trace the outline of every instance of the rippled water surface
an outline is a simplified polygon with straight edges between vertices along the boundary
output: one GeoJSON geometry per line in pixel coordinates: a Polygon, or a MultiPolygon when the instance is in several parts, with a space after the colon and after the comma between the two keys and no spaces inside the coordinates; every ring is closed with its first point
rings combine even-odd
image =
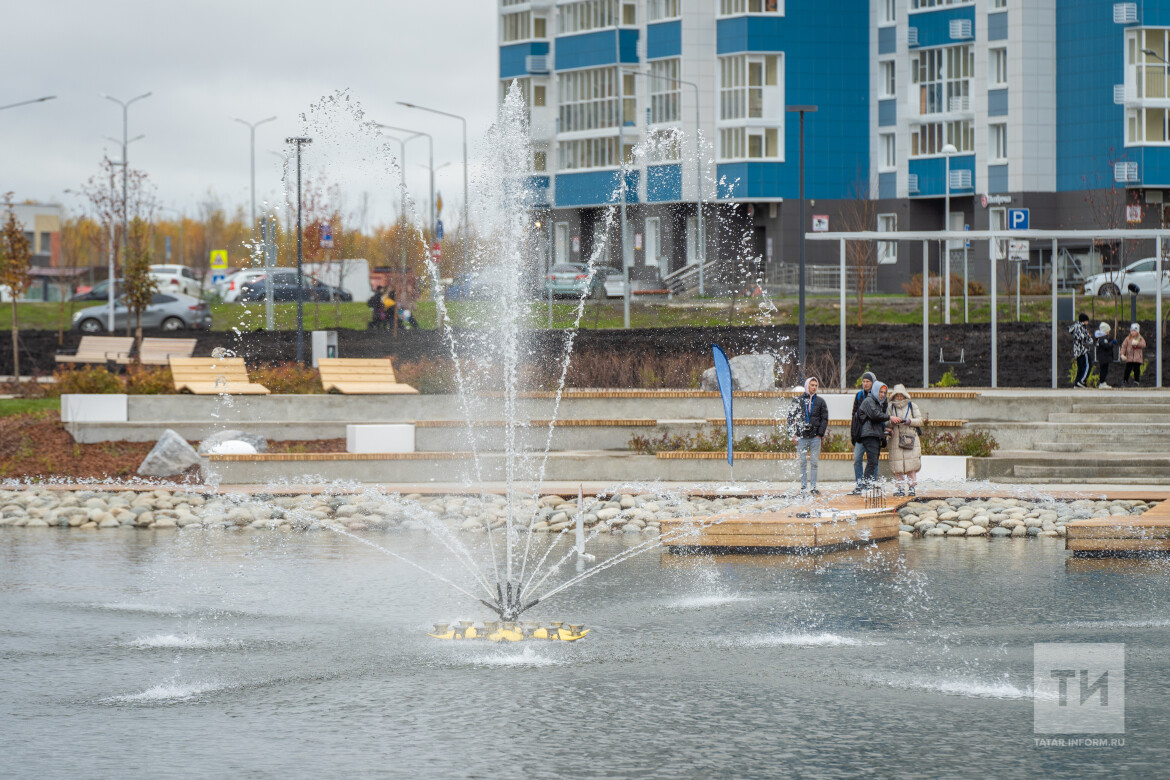
{"type": "MultiPolygon", "coordinates": [[[[924,539],[811,559],[753,556],[686,558],[656,552],[614,568],[534,611],[532,618],[585,622],[594,631],[578,644],[494,645],[432,641],[424,633],[432,622],[485,617],[485,611],[355,540],[330,535],[112,532],[19,529],[0,536],[0,775],[19,777],[776,777],[904,777],[1165,776],[1170,750],[1168,655],[1170,644],[1170,569],[1159,563],[1070,561],[1058,542],[924,539]],[[1036,641],[1121,641],[1128,647],[1125,747],[1066,748],[1036,747],[1032,727],[1032,644],[1036,641]]],[[[445,552],[420,532],[374,538],[442,570],[445,552]]],[[[599,559],[628,543],[618,539],[601,543],[599,559]]]]}

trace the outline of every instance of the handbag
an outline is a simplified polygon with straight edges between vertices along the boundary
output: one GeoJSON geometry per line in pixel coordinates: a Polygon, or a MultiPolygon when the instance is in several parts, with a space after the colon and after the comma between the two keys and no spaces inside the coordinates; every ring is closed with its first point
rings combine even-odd
{"type": "Polygon", "coordinates": [[[898,445],[900,449],[909,450],[913,450],[915,445],[915,437],[911,434],[900,434],[898,440],[898,445]]]}

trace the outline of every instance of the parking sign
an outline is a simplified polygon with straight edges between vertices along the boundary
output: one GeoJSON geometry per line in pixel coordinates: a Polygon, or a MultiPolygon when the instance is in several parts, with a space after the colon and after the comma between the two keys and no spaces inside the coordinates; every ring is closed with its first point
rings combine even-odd
{"type": "Polygon", "coordinates": [[[1029,209],[1025,208],[1008,209],[1008,228],[1012,230],[1029,230],[1030,214],[1029,209]]]}

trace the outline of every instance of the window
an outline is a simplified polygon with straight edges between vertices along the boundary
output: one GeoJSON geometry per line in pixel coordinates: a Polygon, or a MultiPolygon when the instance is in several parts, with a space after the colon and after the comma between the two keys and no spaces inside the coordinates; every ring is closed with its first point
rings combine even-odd
{"type": "Polygon", "coordinates": [[[894,97],[896,94],[896,83],[895,76],[896,70],[894,61],[884,61],[880,63],[881,93],[883,97],[894,97]]]}
{"type": "Polygon", "coordinates": [[[883,12],[881,22],[883,24],[892,24],[896,22],[896,7],[899,0],[883,0],[883,12]]]}
{"type": "Polygon", "coordinates": [[[679,58],[650,61],[649,79],[648,84],[650,96],[651,124],[667,123],[680,121],[680,105],[679,58]]]}
{"type": "Polygon", "coordinates": [[[780,158],[779,141],[779,130],[775,128],[738,128],[720,128],[720,157],[725,160],[746,159],[776,159],[780,158]]]}
{"type": "Polygon", "coordinates": [[[1146,144],[1161,144],[1170,143],[1170,116],[1167,109],[1160,108],[1127,109],[1127,143],[1146,144]]]}
{"type": "Polygon", "coordinates": [[[622,91],[623,95],[622,104],[622,120],[623,124],[628,126],[637,124],[636,74],[631,73],[622,73],[622,91]]]}
{"type": "Polygon", "coordinates": [[[737,55],[720,58],[720,120],[730,120],[748,118],[761,118],[765,116],[765,93],[769,92],[778,98],[778,89],[766,91],[766,87],[779,87],[779,59],[778,55],[757,56],[737,55]]]}
{"type": "Polygon", "coordinates": [[[503,43],[526,40],[531,37],[531,13],[525,10],[524,12],[504,14],[502,18],[502,28],[501,39],[503,43]]]}
{"type": "Polygon", "coordinates": [[[618,125],[618,74],[615,68],[609,67],[566,72],[558,74],[558,88],[557,92],[559,132],[563,133],[614,127],[618,125]]]}
{"type": "MultiPolygon", "coordinates": [[[[897,262],[897,242],[878,242],[877,246],[878,264],[892,264],[897,262]]],[[[877,232],[892,233],[897,231],[897,214],[878,214],[877,219],[877,232]]]]}
{"type": "Polygon", "coordinates": [[[1008,64],[1006,48],[996,48],[990,50],[989,62],[990,82],[992,86],[1007,86],[1007,70],[1008,64]]]}
{"type": "Polygon", "coordinates": [[[40,232],[40,250],[42,254],[49,254],[51,250],[51,232],[40,232]]]}
{"type": "Polygon", "coordinates": [[[633,26],[637,24],[636,4],[631,2],[625,2],[622,7],[622,24],[626,26],[633,26]]]}
{"type": "Polygon", "coordinates": [[[942,154],[943,147],[948,143],[953,144],[959,153],[969,153],[974,151],[973,124],[971,120],[960,120],[956,121],[928,123],[911,127],[911,157],[918,157],[942,154]]]}
{"type": "Polygon", "coordinates": [[[1127,36],[1128,52],[1128,64],[1133,67],[1132,76],[1137,78],[1134,93],[1139,98],[1170,99],[1170,67],[1164,60],[1170,60],[1170,29],[1162,28],[1150,28],[1131,31],[1127,36]]]}
{"type": "Polygon", "coordinates": [[[558,7],[558,34],[568,34],[617,26],[619,17],[619,0],[582,0],[558,7]]]}
{"type": "Polygon", "coordinates": [[[677,18],[681,17],[680,6],[680,0],[649,0],[648,7],[648,22],[653,22],[677,18]]]}
{"type": "Polygon", "coordinates": [[[559,264],[569,262],[569,223],[565,222],[560,222],[555,224],[554,229],[554,263],[559,264]]]}
{"type": "Polygon", "coordinates": [[[724,16],[765,13],[772,14],[783,14],[783,4],[778,0],[720,0],[720,15],[724,16]]]}
{"type": "Polygon", "coordinates": [[[992,5],[993,9],[1007,9],[1007,0],[993,0],[992,5]]]}
{"type": "Polygon", "coordinates": [[[35,252],[35,240],[36,236],[34,231],[24,231],[24,235],[30,252],[35,252]]]}
{"type": "Polygon", "coordinates": [[[676,127],[650,131],[647,135],[646,144],[646,157],[648,163],[660,163],[677,161],[681,159],[682,141],[682,133],[676,127]]]}
{"type": "Polygon", "coordinates": [[[892,133],[880,134],[880,153],[881,167],[884,169],[892,169],[896,167],[896,135],[892,133]]]}
{"type": "Polygon", "coordinates": [[[545,172],[547,169],[547,152],[543,151],[534,151],[533,158],[533,172],[545,172]]]}
{"type": "Polygon", "coordinates": [[[970,4],[975,0],[911,0],[911,10],[924,9],[954,5],[970,4]]]}
{"type": "Polygon", "coordinates": [[[547,38],[547,19],[544,17],[533,17],[533,38],[542,39],[547,38]]]}
{"type": "Polygon", "coordinates": [[[564,141],[558,142],[558,169],[563,170],[571,170],[593,168],[613,168],[619,166],[618,147],[618,139],[615,135],[610,137],[564,141]]]}
{"type": "Polygon", "coordinates": [[[1007,124],[993,124],[988,127],[990,127],[990,135],[989,152],[992,160],[1006,160],[1008,156],[1007,145],[1007,124]]]}
{"type": "Polygon", "coordinates": [[[919,114],[927,114],[970,110],[970,79],[974,70],[973,46],[968,45],[920,50],[911,60],[912,83],[919,85],[919,114]]]}
{"type": "Polygon", "coordinates": [[[541,107],[546,106],[546,85],[535,85],[532,89],[532,100],[531,105],[535,107],[541,107]]]}

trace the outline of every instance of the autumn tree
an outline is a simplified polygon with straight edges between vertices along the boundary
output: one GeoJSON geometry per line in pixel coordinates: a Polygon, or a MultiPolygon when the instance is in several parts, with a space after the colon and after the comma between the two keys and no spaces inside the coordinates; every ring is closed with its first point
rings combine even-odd
{"type": "MultiPolygon", "coordinates": [[[[857,326],[861,327],[863,323],[864,298],[866,289],[876,277],[879,263],[879,257],[876,244],[870,241],[848,241],[846,245],[846,260],[849,268],[853,270],[856,281],[857,311],[857,326]]],[[[841,217],[846,232],[872,231],[876,229],[878,202],[871,198],[872,188],[867,180],[859,176],[852,188],[852,196],[843,207],[841,217]]]]}
{"type": "Polygon", "coordinates": [[[11,330],[14,384],[19,388],[20,380],[18,299],[26,293],[31,284],[31,247],[23,226],[17,221],[12,202],[12,193],[7,193],[3,201],[7,214],[0,232],[0,286],[6,287],[11,297],[12,313],[12,325],[11,330]]]}
{"type": "Polygon", "coordinates": [[[141,317],[144,311],[151,303],[153,296],[157,291],[157,279],[150,274],[150,267],[153,257],[150,242],[150,225],[139,216],[130,223],[126,257],[123,264],[123,297],[127,312],[127,335],[130,335],[130,318],[134,319],[134,335],[140,345],[142,337],[141,317]]]}

